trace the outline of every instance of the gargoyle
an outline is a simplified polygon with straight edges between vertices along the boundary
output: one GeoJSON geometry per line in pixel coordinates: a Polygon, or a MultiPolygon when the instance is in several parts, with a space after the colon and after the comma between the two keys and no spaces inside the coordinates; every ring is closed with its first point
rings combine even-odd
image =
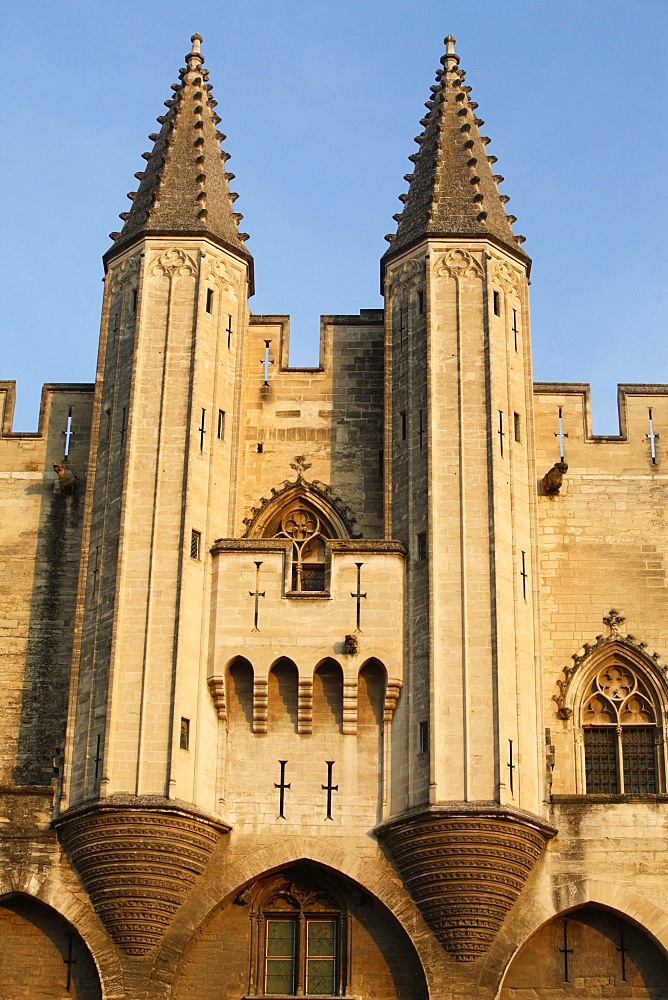
{"type": "Polygon", "coordinates": [[[542,481],[545,493],[549,495],[554,495],[558,494],[563,482],[563,477],[568,469],[567,463],[559,461],[547,472],[542,481]]]}
{"type": "Polygon", "coordinates": [[[62,464],[54,463],[53,468],[58,476],[62,493],[66,495],[73,495],[76,493],[78,480],[73,471],[62,464]]]}

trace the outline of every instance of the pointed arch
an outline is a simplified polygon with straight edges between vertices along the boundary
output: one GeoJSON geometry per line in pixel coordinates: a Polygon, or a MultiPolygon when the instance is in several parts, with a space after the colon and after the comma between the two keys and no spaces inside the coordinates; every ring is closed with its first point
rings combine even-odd
{"type": "Polygon", "coordinates": [[[229,664],[226,670],[227,710],[230,727],[235,729],[242,726],[250,731],[253,725],[254,670],[249,660],[242,656],[237,656],[229,664]]]}
{"type": "Polygon", "coordinates": [[[70,992],[81,1000],[100,1000],[102,995],[99,974],[90,950],[74,926],[51,906],[23,893],[15,893],[0,898],[0,933],[4,953],[13,957],[2,964],[2,985],[6,995],[19,1000],[32,1000],[36,995],[47,1000],[52,997],[56,1000],[70,992]]]}
{"type": "Polygon", "coordinates": [[[358,732],[371,729],[382,729],[384,716],[385,696],[387,684],[387,671],[383,663],[373,656],[363,664],[358,675],[358,732]]]}
{"type": "Polygon", "coordinates": [[[618,625],[624,619],[613,609],[604,619],[611,631],[607,637],[597,635],[595,643],[585,643],[582,650],[573,656],[573,665],[564,669],[553,696],[559,718],[571,721],[574,739],[576,789],[589,794],[656,794],[666,788],[665,750],[668,715],[668,685],[664,669],[659,666],[657,654],[649,655],[645,643],[637,641],[634,636],[619,634],[618,625]]]}
{"type": "Polygon", "coordinates": [[[294,662],[286,657],[280,657],[271,667],[268,680],[268,732],[298,732],[298,684],[299,680],[298,669],[294,662]]]}
{"type": "Polygon", "coordinates": [[[331,657],[323,660],[315,667],[313,685],[313,733],[326,732],[343,732],[343,672],[339,663],[331,657]]]}
{"type": "Polygon", "coordinates": [[[575,981],[586,976],[594,982],[605,982],[610,997],[627,997],[633,990],[633,995],[643,996],[648,1000],[659,1000],[663,997],[668,968],[666,954],[640,923],[630,918],[624,911],[610,905],[589,902],[568,909],[546,920],[517,951],[507,967],[499,994],[499,1000],[514,1000],[528,993],[537,1000],[570,996],[575,981]]]}
{"type": "Polygon", "coordinates": [[[292,483],[287,483],[278,490],[272,490],[272,497],[268,500],[263,499],[259,508],[253,510],[254,516],[244,522],[248,526],[244,537],[259,538],[275,537],[279,533],[281,522],[289,510],[298,505],[302,505],[313,512],[321,522],[324,536],[331,538],[353,538],[352,526],[356,521],[350,517],[350,511],[339,498],[333,496],[330,489],[322,484],[310,483],[302,480],[292,483]]]}

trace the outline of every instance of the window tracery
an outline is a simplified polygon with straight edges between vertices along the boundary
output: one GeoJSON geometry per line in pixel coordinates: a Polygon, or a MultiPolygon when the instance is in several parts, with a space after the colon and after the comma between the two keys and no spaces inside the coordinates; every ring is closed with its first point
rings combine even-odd
{"type": "Polygon", "coordinates": [[[296,592],[309,591],[322,591],[326,589],[325,581],[326,573],[325,557],[326,553],[324,539],[327,535],[323,523],[314,510],[310,509],[305,503],[301,502],[290,508],[281,519],[274,537],[283,537],[291,540],[292,552],[291,589],[296,592]]]}
{"type": "Polygon", "coordinates": [[[586,793],[629,794],[657,793],[658,787],[657,749],[659,732],[655,705],[648,686],[637,671],[628,664],[616,660],[600,668],[587,684],[582,706],[581,721],[584,739],[586,793]]]}

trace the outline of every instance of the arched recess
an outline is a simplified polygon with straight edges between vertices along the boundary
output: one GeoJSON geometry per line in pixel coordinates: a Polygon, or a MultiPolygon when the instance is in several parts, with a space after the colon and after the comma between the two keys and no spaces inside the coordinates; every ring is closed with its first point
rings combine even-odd
{"type": "Polygon", "coordinates": [[[299,683],[298,670],[293,661],[286,657],[282,657],[272,665],[269,675],[268,692],[268,731],[273,734],[280,733],[298,733],[298,691],[299,683]]]}
{"type": "MultiPolygon", "coordinates": [[[[598,636],[594,644],[586,643],[582,652],[573,657],[573,665],[565,668],[556,686],[557,713],[572,731],[574,758],[574,790],[579,793],[598,794],[655,794],[666,790],[666,743],[668,732],[668,685],[664,671],[658,666],[658,657],[648,655],[645,644],[630,636],[622,636],[615,627],[607,637],[598,636]]],[[[611,611],[604,621],[609,621],[617,612],[611,611]]]]}
{"type": "Polygon", "coordinates": [[[230,729],[238,730],[242,728],[248,731],[252,731],[253,723],[253,694],[254,672],[251,663],[244,657],[238,656],[230,664],[227,670],[227,696],[228,706],[227,710],[230,729]]]}
{"type": "Polygon", "coordinates": [[[78,1000],[100,1000],[102,995],[99,977],[95,963],[87,946],[73,925],[48,905],[24,894],[14,894],[0,899],[0,951],[4,957],[0,964],[0,991],[2,996],[16,1000],[60,1000],[65,996],[78,1000]]]}
{"type": "Polygon", "coordinates": [[[366,731],[381,732],[383,723],[385,698],[387,683],[387,671],[381,661],[373,657],[366,661],[358,673],[358,733],[366,731]]]}
{"type": "Polygon", "coordinates": [[[313,734],[343,732],[343,673],[341,667],[337,661],[331,658],[327,658],[320,663],[314,671],[313,690],[313,734]]]}
{"type": "Polygon", "coordinates": [[[218,1000],[222,996],[256,997],[273,996],[376,996],[388,1000],[427,1000],[427,991],[423,969],[410,939],[391,912],[375,898],[337,872],[312,862],[302,861],[262,874],[213,912],[191,940],[172,987],[172,1000],[188,1000],[195,995],[201,1000],[218,1000]]]}
{"type": "Polygon", "coordinates": [[[668,959],[663,951],[638,924],[630,920],[620,911],[600,905],[589,903],[555,916],[540,927],[516,954],[508,967],[498,996],[500,1000],[522,1000],[529,995],[536,1000],[557,1000],[561,997],[586,996],[601,996],[600,987],[605,985],[605,997],[621,999],[632,996],[638,1000],[666,1000],[668,978],[668,959]]]}

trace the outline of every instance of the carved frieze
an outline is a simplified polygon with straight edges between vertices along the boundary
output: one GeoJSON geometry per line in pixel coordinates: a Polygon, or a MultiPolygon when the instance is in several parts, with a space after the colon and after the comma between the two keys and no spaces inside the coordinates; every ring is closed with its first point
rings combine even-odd
{"type": "Polygon", "coordinates": [[[475,961],[488,951],[506,915],[519,896],[546,843],[557,831],[537,818],[513,809],[494,806],[476,807],[469,803],[429,807],[389,821],[376,829],[376,833],[387,845],[400,874],[432,930],[442,945],[456,960],[464,962],[475,961]]]}
{"type": "Polygon", "coordinates": [[[123,800],[119,798],[66,812],[54,824],[61,842],[89,895],[95,909],[116,943],[127,955],[144,956],[156,947],[196,880],[203,871],[222,834],[230,830],[225,824],[158,797],[123,800]]]}

